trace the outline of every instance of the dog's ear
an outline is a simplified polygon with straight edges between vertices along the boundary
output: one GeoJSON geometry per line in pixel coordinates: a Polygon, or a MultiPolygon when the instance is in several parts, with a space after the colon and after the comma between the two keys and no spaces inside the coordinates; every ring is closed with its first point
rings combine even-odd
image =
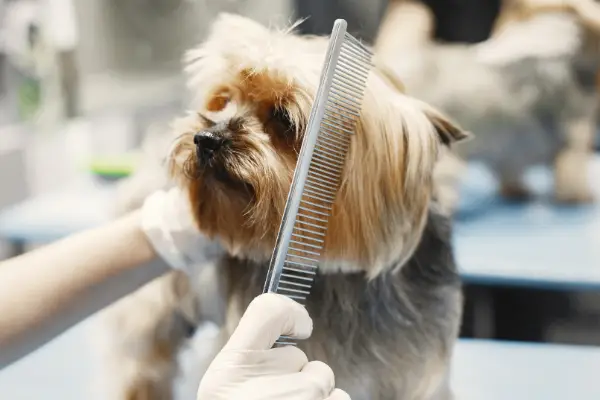
{"type": "Polygon", "coordinates": [[[405,85],[397,74],[383,62],[376,60],[375,63],[375,69],[381,76],[386,83],[396,90],[401,93],[405,93],[406,91],[405,85]]]}
{"type": "Polygon", "coordinates": [[[457,124],[440,112],[431,107],[426,106],[424,112],[436,130],[436,132],[442,144],[449,146],[455,143],[471,139],[473,136],[471,133],[464,130],[457,124]]]}

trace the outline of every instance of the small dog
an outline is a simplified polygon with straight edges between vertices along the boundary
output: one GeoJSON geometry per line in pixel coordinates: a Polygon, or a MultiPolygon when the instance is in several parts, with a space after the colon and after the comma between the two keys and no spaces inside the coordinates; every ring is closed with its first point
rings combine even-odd
{"type": "MultiPolygon", "coordinates": [[[[593,200],[587,173],[595,133],[598,98],[595,78],[600,66],[599,20],[600,8],[590,0],[582,0],[587,14],[575,12],[569,1],[541,0],[528,0],[509,4],[499,19],[496,30],[489,40],[476,45],[429,43],[403,47],[394,53],[388,44],[395,42],[394,38],[379,37],[378,47],[387,51],[379,55],[402,82],[407,93],[428,103],[446,113],[465,129],[474,133],[477,139],[456,147],[456,153],[448,153],[436,172],[436,186],[440,200],[448,211],[453,212],[458,201],[457,184],[464,166],[461,160],[482,160],[496,175],[500,182],[501,194],[513,200],[527,200],[531,195],[522,180],[525,169],[536,164],[554,165],[554,199],[561,203],[587,203],[593,200]]],[[[421,32],[432,30],[432,20],[422,8],[421,32]]]]}
{"type": "MultiPolygon", "coordinates": [[[[176,355],[196,326],[209,319],[221,326],[223,342],[229,336],[250,301],[261,293],[306,125],[317,88],[327,46],[327,38],[297,36],[290,30],[271,30],[246,18],[227,14],[218,17],[206,42],[187,55],[192,91],[198,95],[199,108],[175,124],[175,140],[169,159],[171,173],[178,185],[188,193],[198,228],[206,235],[221,242],[225,253],[215,265],[200,266],[192,279],[174,271],[123,300],[111,310],[113,333],[111,374],[119,379],[117,399],[170,399],[178,367],[176,355]]],[[[432,194],[434,168],[443,149],[467,136],[464,132],[427,104],[399,93],[376,68],[370,73],[359,122],[346,159],[341,185],[332,212],[321,265],[306,306],[315,323],[312,337],[298,344],[310,358],[327,362],[335,372],[337,386],[347,391],[355,399],[450,399],[449,363],[460,323],[462,306],[461,287],[451,248],[449,220],[439,212],[432,194]]]]}

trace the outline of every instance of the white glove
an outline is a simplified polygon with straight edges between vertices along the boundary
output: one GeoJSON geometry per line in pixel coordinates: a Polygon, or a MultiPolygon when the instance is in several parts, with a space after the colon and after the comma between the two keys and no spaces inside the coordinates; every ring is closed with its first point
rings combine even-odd
{"type": "Polygon", "coordinates": [[[196,400],[350,400],[349,395],[335,387],[334,373],[326,364],[316,361],[308,362],[306,355],[299,349],[294,346],[270,348],[281,334],[303,339],[309,337],[312,331],[312,321],[304,307],[292,300],[283,296],[269,293],[257,297],[249,306],[235,331],[223,349],[212,362],[200,384],[196,400]]]}
{"type": "Polygon", "coordinates": [[[151,195],[145,200],[141,210],[141,228],[158,254],[173,268],[189,273],[191,266],[213,261],[222,254],[222,246],[215,240],[211,240],[202,234],[195,225],[189,202],[185,195],[180,189],[175,187],[167,191],[158,191],[151,195]]]}

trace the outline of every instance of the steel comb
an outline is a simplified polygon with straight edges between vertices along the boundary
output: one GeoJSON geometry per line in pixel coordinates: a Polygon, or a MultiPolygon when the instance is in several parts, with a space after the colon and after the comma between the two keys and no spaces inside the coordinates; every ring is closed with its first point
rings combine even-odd
{"type": "MultiPolygon", "coordinates": [[[[312,107],[279,230],[274,250],[270,262],[264,292],[272,292],[284,295],[302,304],[306,301],[315,277],[320,257],[324,247],[328,222],[339,186],[351,138],[354,133],[359,115],[369,72],[372,66],[372,53],[358,40],[346,32],[347,22],[339,18],[334,24],[314,103],[312,107]]],[[[295,339],[282,335],[274,346],[295,345],[295,339]]]]}

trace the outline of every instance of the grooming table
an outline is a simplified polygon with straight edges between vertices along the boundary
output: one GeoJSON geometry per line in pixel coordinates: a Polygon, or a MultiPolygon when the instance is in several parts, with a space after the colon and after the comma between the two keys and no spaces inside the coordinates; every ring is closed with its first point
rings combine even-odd
{"type": "Polygon", "coordinates": [[[539,204],[518,207],[506,205],[490,210],[488,214],[480,219],[466,223],[458,223],[455,227],[455,245],[457,261],[461,270],[463,278],[466,282],[493,285],[509,285],[568,290],[600,290],[600,206],[588,206],[578,209],[559,209],[539,204]]]}
{"type": "MultiPolygon", "coordinates": [[[[518,287],[566,292],[600,291],[600,204],[568,207],[553,205],[548,195],[552,192],[552,177],[550,169],[536,168],[530,171],[525,179],[537,197],[535,201],[518,205],[504,202],[495,195],[496,183],[489,173],[481,166],[472,164],[464,182],[462,202],[454,224],[454,242],[457,262],[464,282],[474,284],[469,293],[472,310],[466,316],[465,327],[477,338],[493,338],[496,332],[497,315],[493,287],[518,287]]],[[[591,169],[590,180],[593,184],[597,198],[600,199],[600,156],[596,156],[591,169]]]]}
{"type": "Polygon", "coordinates": [[[45,243],[53,241],[79,231],[97,226],[109,220],[111,213],[112,198],[114,191],[113,185],[96,182],[91,182],[85,185],[68,188],[28,199],[5,209],[0,212],[0,238],[11,243],[18,249],[27,243],[45,243]]]}
{"type": "MultiPolygon", "coordinates": [[[[464,196],[454,227],[454,239],[457,261],[465,282],[492,285],[511,285],[568,290],[600,290],[600,204],[574,207],[561,207],[551,204],[544,196],[551,188],[551,173],[545,169],[532,170],[527,179],[536,193],[541,196],[540,200],[521,205],[510,204],[500,201],[492,193],[495,185],[481,167],[473,166],[465,183],[464,196]]],[[[600,156],[594,160],[591,179],[596,189],[596,195],[600,200],[600,156]]]]}

